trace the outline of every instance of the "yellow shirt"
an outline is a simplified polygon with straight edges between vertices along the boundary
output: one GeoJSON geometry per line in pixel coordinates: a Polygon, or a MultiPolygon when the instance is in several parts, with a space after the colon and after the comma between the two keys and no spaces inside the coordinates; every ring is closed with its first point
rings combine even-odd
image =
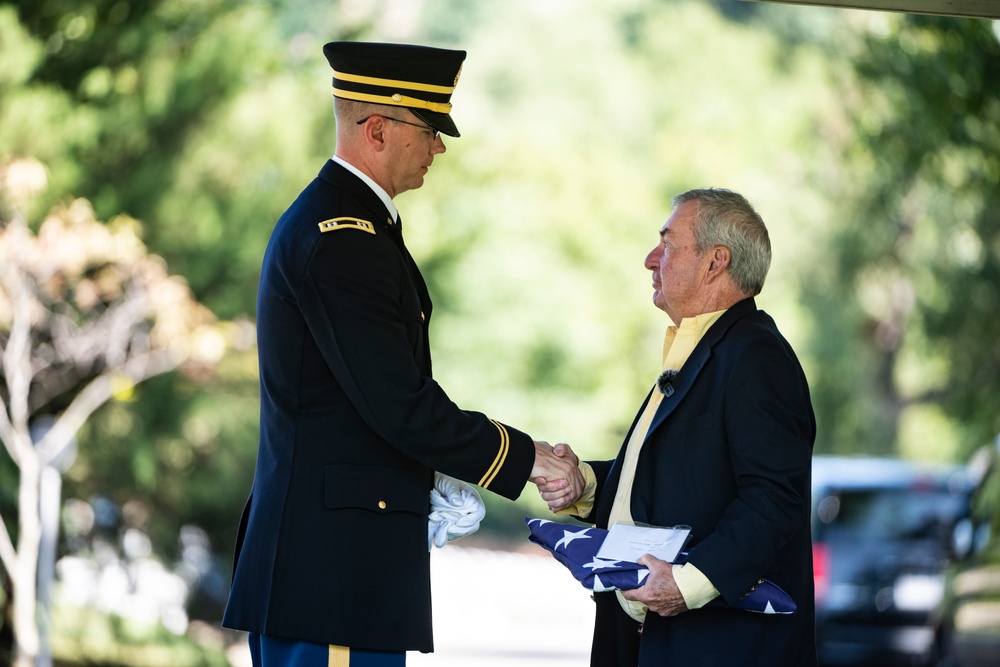
{"type": "MultiPolygon", "coordinates": [[[[635,525],[630,513],[632,488],[639,454],[654,416],[663,398],[663,393],[655,386],[627,444],[621,476],[609,518],[608,526],[618,523],[626,525],[635,525]]],[[[722,310],[682,319],[680,325],[668,327],[664,338],[662,370],[680,370],[705,333],[726,310],[722,310]]],[[[673,575],[688,608],[693,609],[703,606],[720,594],[707,578],[692,563],[673,567],[673,575]]],[[[587,516],[592,512],[595,499],[597,482],[595,473],[589,464],[581,462],[580,467],[586,481],[584,493],[575,505],[559,513],[587,516]]],[[[619,603],[629,616],[642,623],[648,608],[641,603],[627,600],[616,590],[619,603]]]]}

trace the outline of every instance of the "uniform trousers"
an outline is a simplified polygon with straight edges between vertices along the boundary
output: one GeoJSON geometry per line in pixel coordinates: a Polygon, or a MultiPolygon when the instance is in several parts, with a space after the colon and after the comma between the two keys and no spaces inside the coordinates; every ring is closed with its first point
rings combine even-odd
{"type": "Polygon", "coordinates": [[[364,650],[332,645],[325,645],[265,635],[249,633],[249,643],[253,667],[404,667],[406,653],[364,650]]]}

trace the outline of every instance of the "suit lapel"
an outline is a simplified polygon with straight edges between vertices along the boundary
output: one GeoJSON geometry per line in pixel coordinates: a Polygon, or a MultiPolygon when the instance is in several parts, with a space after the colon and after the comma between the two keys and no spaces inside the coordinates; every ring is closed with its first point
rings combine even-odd
{"type": "Polygon", "coordinates": [[[702,369],[711,357],[713,348],[725,335],[736,322],[757,310],[753,297],[749,298],[732,305],[710,328],[701,339],[672,382],[673,392],[667,391],[659,405],[645,437],[648,439],[668,418],[688,393],[702,369]]]}

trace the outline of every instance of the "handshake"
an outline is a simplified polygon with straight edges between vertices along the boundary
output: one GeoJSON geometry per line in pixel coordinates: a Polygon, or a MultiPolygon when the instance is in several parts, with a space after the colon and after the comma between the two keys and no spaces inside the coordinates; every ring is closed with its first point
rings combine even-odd
{"type": "Polygon", "coordinates": [[[543,441],[535,441],[535,459],[529,480],[536,485],[541,496],[546,501],[550,511],[557,512],[572,506],[584,492],[585,480],[579,468],[579,459],[567,444],[559,443],[553,447],[543,441]]]}

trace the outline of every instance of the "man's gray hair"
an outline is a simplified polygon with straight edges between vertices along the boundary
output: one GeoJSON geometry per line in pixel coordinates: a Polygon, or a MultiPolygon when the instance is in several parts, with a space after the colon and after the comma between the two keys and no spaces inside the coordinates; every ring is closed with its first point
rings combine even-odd
{"type": "Polygon", "coordinates": [[[728,272],[739,289],[747,295],[755,296],[761,292],[771,262],[771,249],[768,233],[762,219],[745,197],[735,192],[720,188],[691,189],[674,197],[671,203],[675,208],[689,201],[695,201],[698,206],[693,230],[696,244],[696,251],[700,256],[714,246],[724,246],[729,249],[731,257],[728,272]]]}

